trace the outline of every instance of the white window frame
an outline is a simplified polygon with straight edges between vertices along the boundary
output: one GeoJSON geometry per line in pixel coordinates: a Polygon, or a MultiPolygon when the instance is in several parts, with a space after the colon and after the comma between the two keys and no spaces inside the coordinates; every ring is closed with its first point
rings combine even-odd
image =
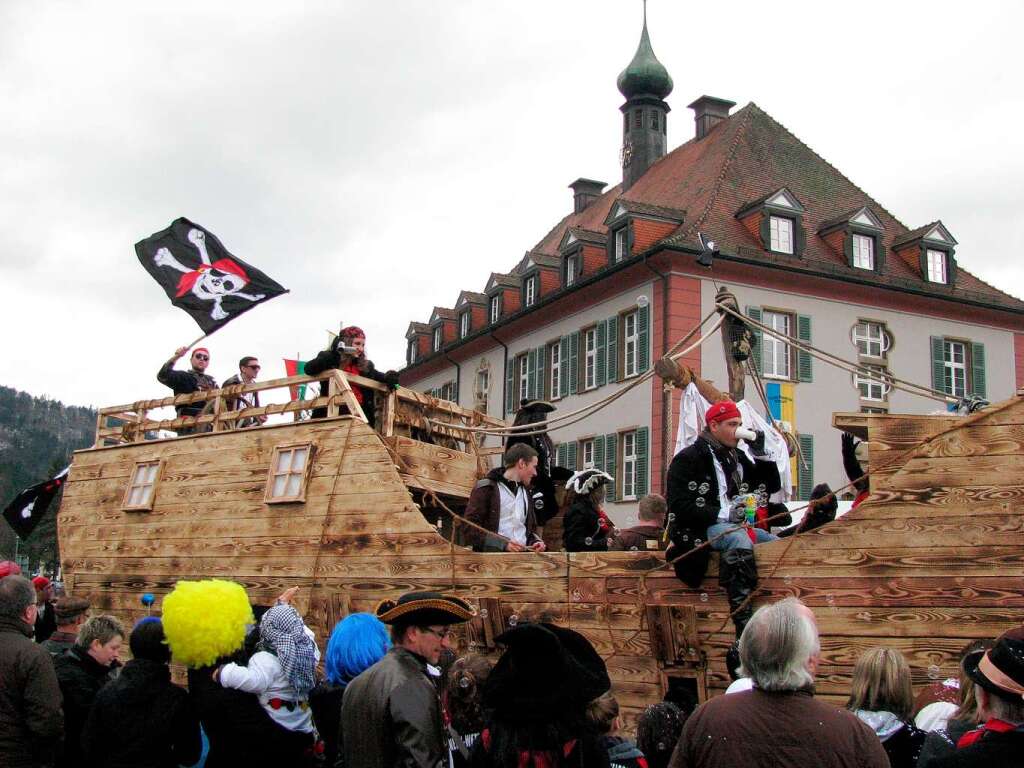
{"type": "Polygon", "coordinates": [[[621,485],[622,491],[621,500],[636,500],[637,474],[636,431],[623,432],[621,436],[622,474],[622,481],[621,485]]]}
{"type": "MultiPolygon", "coordinates": [[[[529,379],[528,372],[528,355],[525,352],[517,357],[516,364],[517,367],[519,402],[526,399],[528,395],[528,383],[529,379]]],[[[518,402],[514,408],[518,409],[518,402]]]]}
{"type": "Polygon", "coordinates": [[[418,339],[415,338],[409,341],[408,351],[409,365],[413,364],[417,361],[418,345],[418,339]]]}
{"type": "Polygon", "coordinates": [[[770,245],[770,250],[774,252],[792,255],[794,252],[795,223],[793,219],[783,216],[769,215],[770,245]]]}
{"type": "Polygon", "coordinates": [[[464,339],[469,335],[470,327],[470,311],[465,311],[460,316],[460,339],[464,339]]]}
{"type": "Polygon", "coordinates": [[[488,405],[488,399],[490,384],[490,370],[485,368],[477,370],[475,380],[475,406],[477,410],[486,413],[488,405]]]}
{"type": "Polygon", "coordinates": [[[596,468],[594,451],[595,447],[595,443],[594,439],[580,440],[579,447],[579,452],[581,463],[580,469],[583,470],[596,468]]]}
{"type": "Polygon", "coordinates": [[[624,226],[614,231],[614,240],[613,263],[618,263],[625,259],[628,254],[627,250],[628,238],[628,226],[624,226]]]}
{"type": "Polygon", "coordinates": [[[439,325],[433,329],[433,351],[440,351],[443,343],[443,326],[439,325]]]}
{"type": "Polygon", "coordinates": [[[122,510],[133,511],[148,511],[152,509],[155,495],[155,489],[161,475],[161,464],[160,460],[136,462],[122,501],[122,510]]]}
{"type": "Polygon", "coordinates": [[[891,339],[885,325],[879,322],[867,320],[859,320],[853,327],[851,339],[857,349],[859,356],[880,359],[884,358],[891,345],[891,339]]]}
{"type": "Polygon", "coordinates": [[[526,279],[525,290],[525,306],[528,307],[532,306],[535,302],[536,298],[536,275],[532,275],[526,279]]]}
{"type": "Polygon", "coordinates": [[[500,294],[490,297],[489,310],[489,316],[491,325],[499,321],[500,315],[500,308],[501,298],[500,294]]]}
{"type": "Polygon", "coordinates": [[[593,327],[583,331],[584,339],[584,354],[585,356],[583,390],[589,390],[597,388],[596,366],[597,358],[597,328],[593,327]]]}
{"type": "MultiPolygon", "coordinates": [[[[792,349],[790,345],[766,333],[762,337],[762,360],[763,376],[767,378],[787,380],[792,380],[792,349]],[[779,366],[779,362],[784,363],[784,368],[779,366]]],[[[786,337],[792,337],[793,316],[788,313],[771,310],[763,310],[761,322],[786,337]],[[783,327],[779,328],[780,322],[783,327]]]]}
{"type": "Polygon", "coordinates": [[[308,477],[312,465],[313,445],[309,442],[275,446],[271,457],[264,500],[267,504],[276,503],[304,502],[308,477]],[[300,465],[296,466],[296,459],[298,455],[302,457],[300,465]],[[284,455],[288,456],[287,467],[284,462],[284,455]]]}
{"type": "Polygon", "coordinates": [[[935,283],[948,284],[948,254],[944,251],[932,249],[926,249],[927,280],[935,283]]]}
{"type": "Polygon", "coordinates": [[[560,342],[557,341],[548,345],[549,377],[549,399],[554,400],[560,399],[561,369],[560,351],[561,352],[560,342]]]}
{"type": "Polygon", "coordinates": [[[456,394],[455,381],[447,381],[439,388],[439,399],[455,402],[456,394]]]}
{"type": "Polygon", "coordinates": [[[579,278],[579,254],[574,254],[574,255],[567,257],[566,270],[566,287],[570,286],[576,283],[579,278]]]}
{"type": "Polygon", "coordinates": [[[875,266],[874,247],[875,239],[868,235],[852,233],[852,243],[853,265],[856,268],[868,270],[874,270],[875,266]]]}
{"type": "Polygon", "coordinates": [[[961,341],[951,340],[943,340],[944,389],[946,393],[954,397],[965,397],[967,390],[967,344],[961,341]],[[959,351],[959,361],[957,357],[957,351],[959,351]]]}
{"type": "Polygon", "coordinates": [[[623,315],[623,377],[627,378],[637,375],[639,371],[639,347],[638,312],[634,311],[623,315]]]}
{"type": "Polygon", "coordinates": [[[885,402],[891,387],[887,377],[887,370],[884,366],[874,365],[863,366],[872,371],[877,372],[877,376],[868,375],[858,372],[854,374],[854,382],[860,393],[860,400],[879,402],[885,402]]]}

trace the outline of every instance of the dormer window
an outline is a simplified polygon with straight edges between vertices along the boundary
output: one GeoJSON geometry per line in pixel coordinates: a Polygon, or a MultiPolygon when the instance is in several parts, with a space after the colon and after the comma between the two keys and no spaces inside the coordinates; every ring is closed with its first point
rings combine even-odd
{"type": "Polygon", "coordinates": [[[536,300],[536,290],[537,276],[533,275],[524,280],[524,305],[528,307],[532,306],[536,300]]]}
{"type": "Polygon", "coordinates": [[[500,294],[491,297],[489,304],[489,319],[491,324],[498,322],[500,315],[500,294]]]}
{"type": "Polygon", "coordinates": [[[433,351],[440,351],[443,343],[443,328],[439,325],[433,329],[433,351]]]}
{"type": "Polygon", "coordinates": [[[408,346],[407,358],[410,365],[414,364],[417,360],[417,356],[418,346],[416,338],[410,340],[408,346]]]}
{"type": "Polygon", "coordinates": [[[852,261],[855,268],[870,270],[874,270],[875,257],[874,256],[874,238],[860,234],[852,234],[852,240],[853,256],[852,261]]]}
{"type": "Polygon", "coordinates": [[[628,228],[624,226],[614,231],[614,240],[613,263],[618,263],[628,257],[628,228]]]}
{"type": "Polygon", "coordinates": [[[566,258],[566,278],[565,283],[567,287],[576,283],[581,275],[581,260],[579,254],[574,254],[566,258]]]}
{"type": "Polygon", "coordinates": [[[946,252],[932,249],[927,249],[926,253],[927,275],[927,280],[931,282],[943,284],[948,283],[947,255],[946,252]]]}
{"type": "Polygon", "coordinates": [[[794,251],[794,220],[781,216],[771,215],[769,224],[770,230],[770,249],[774,252],[793,255],[794,251]]]}
{"type": "Polygon", "coordinates": [[[471,315],[468,310],[460,315],[459,330],[460,339],[464,339],[469,335],[470,329],[470,323],[471,315]]]}

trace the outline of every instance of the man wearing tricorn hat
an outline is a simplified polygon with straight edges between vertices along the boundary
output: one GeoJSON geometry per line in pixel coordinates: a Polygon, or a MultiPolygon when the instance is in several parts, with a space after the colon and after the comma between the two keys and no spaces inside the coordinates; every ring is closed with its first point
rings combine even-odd
{"type": "Polygon", "coordinates": [[[434,592],[410,592],[395,601],[386,599],[377,606],[376,616],[390,626],[393,646],[381,660],[355,678],[345,690],[342,707],[341,730],[344,734],[345,765],[349,768],[390,768],[394,766],[415,766],[433,768],[449,763],[437,689],[428,675],[427,664],[436,665],[443,651],[450,647],[450,626],[469,620],[474,614],[472,608],[459,598],[434,592]]]}

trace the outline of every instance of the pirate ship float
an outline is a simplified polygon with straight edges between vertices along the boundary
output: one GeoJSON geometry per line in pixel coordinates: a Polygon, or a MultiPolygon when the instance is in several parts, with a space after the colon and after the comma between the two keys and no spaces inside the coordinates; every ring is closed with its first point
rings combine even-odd
{"type": "MultiPolygon", "coordinates": [[[[102,409],[94,447],[76,452],[59,515],[60,546],[69,590],[93,596],[93,605],[134,621],[145,611],[139,597],[152,592],[159,602],[179,579],[226,578],[242,582],[254,602],[268,602],[288,586],[300,586],[299,606],[321,639],[348,611],[371,610],[379,599],[419,588],[456,592],[479,609],[462,640],[482,651],[496,651],[494,637],[517,621],[546,620],[582,631],[606,659],[617,695],[629,720],[673,686],[691,687],[702,699],[720,693],[729,683],[723,658],[733,636],[725,594],[716,583],[717,556],[701,589],[689,589],[679,582],[658,553],[476,553],[455,543],[436,522],[448,509],[457,513],[491,460],[473,428],[504,425],[502,421],[422,394],[331,371],[319,377],[290,377],[243,387],[259,391],[327,380],[328,393],[316,401],[292,401],[239,412],[226,410],[224,401],[242,386],[102,409]],[[153,420],[147,413],[172,403],[209,402],[209,412],[196,420],[210,432],[151,440],[154,430],[188,426],[192,420],[153,420]],[[315,406],[329,408],[328,418],[234,430],[236,419],[262,414],[291,413],[315,406]],[[349,383],[375,391],[377,429],[370,428],[349,383]]],[[[832,423],[870,443],[873,470],[871,499],[844,517],[811,532],[757,547],[761,584],[755,603],[795,594],[815,611],[821,632],[823,662],[819,670],[818,694],[841,703],[847,695],[854,661],[864,649],[882,643],[905,652],[918,685],[956,673],[959,649],[971,638],[993,637],[1019,620],[1024,603],[1024,540],[1018,508],[1024,499],[1024,399],[1019,396],[967,417],[836,414],[832,423]]]]}

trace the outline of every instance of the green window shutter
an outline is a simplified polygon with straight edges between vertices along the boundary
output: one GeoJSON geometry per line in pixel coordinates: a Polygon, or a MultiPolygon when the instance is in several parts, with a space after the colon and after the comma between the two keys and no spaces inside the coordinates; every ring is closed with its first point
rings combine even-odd
{"type": "Polygon", "coordinates": [[[806,235],[800,218],[793,218],[794,245],[794,256],[802,256],[806,246],[806,235]]]}
{"type": "Polygon", "coordinates": [[[798,439],[802,458],[798,458],[798,499],[803,500],[809,500],[814,486],[814,437],[810,434],[801,434],[798,439]]]}
{"type": "Polygon", "coordinates": [[[614,479],[608,484],[607,493],[607,500],[612,501],[616,500],[617,496],[617,491],[615,478],[617,477],[616,470],[616,462],[618,435],[613,433],[605,436],[604,465],[604,471],[614,479]]]}
{"type": "Polygon", "coordinates": [[[650,364],[649,335],[649,321],[650,305],[642,307],[639,307],[637,311],[638,357],[638,372],[643,373],[649,368],[650,364]]]}
{"type": "Polygon", "coordinates": [[[931,354],[932,384],[932,389],[941,392],[949,392],[945,379],[944,350],[944,341],[943,337],[933,337],[930,337],[931,354]]]}
{"type": "Polygon", "coordinates": [[[596,327],[596,356],[595,371],[596,385],[599,387],[607,383],[606,376],[606,363],[607,359],[606,338],[606,321],[600,321],[596,327]]]}
{"type": "Polygon", "coordinates": [[[536,374],[534,391],[537,398],[541,399],[545,399],[549,397],[546,391],[546,374],[547,366],[546,364],[547,350],[545,346],[541,346],[536,349],[536,374]]]}
{"type": "Polygon", "coordinates": [[[607,345],[606,358],[606,377],[608,383],[613,383],[618,380],[617,366],[618,358],[617,329],[618,331],[618,316],[616,315],[609,318],[606,322],[607,327],[606,338],[607,345]]]}
{"type": "Polygon", "coordinates": [[[578,390],[579,380],[579,356],[580,332],[573,332],[569,337],[569,353],[568,390],[568,394],[576,394],[578,390]]]}
{"type": "Polygon", "coordinates": [[[981,397],[986,397],[986,383],[985,356],[984,345],[980,343],[971,343],[971,361],[972,393],[981,397]]]}
{"type": "MultiPolygon", "coordinates": [[[[763,340],[763,335],[761,330],[756,328],[750,327],[753,337],[754,342],[752,352],[752,360],[756,370],[759,374],[763,374],[762,352],[763,340]]],[[[747,306],[744,313],[753,320],[757,322],[762,322],[762,312],[760,307],[752,306],[747,306]]]]}
{"type": "Polygon", "coordinates": [[[527,353],[527,365],[526,398],[529,400],[536,398],[536,382],[537,354],[535,349],[530,349],[527,353]]]}
{"type": "Polygon", "coordinates": [[[640,498],[647,495],[649,486],[648,479],[648,472],[649,462],[648,458],[649,440],[649,428],[645,427],[641,427],[636,430],[636,451],[637,455],[635,492],[637,497],[640,498]]]}
{"type": "Polygon", "coordinates": [[[515,410],[515,357],[509,357],[506,362],[505,393],[505,415],[512,414],[515,410]]]}
{"type": "Polygon", "coordinates": [[[594,448],[593,455],[595,468],[603,471],[604,467],[604,445],[605,441],[602,435],[597,437],[593,438],[594,448]]]}
{"type": "Polygon", "coordinates": [[[634,248],[634,228],[631,221],[626,226],[627,237],[626,240],[626,252],[623,257],[624,260],[631,258],[634,248]]]}
{"type": "MultiPolygon", "coordinates": [[[[798,381],[805,382],[813,382],[812,369],[812,355],[808,352],[801,350],[797,350],[797,363],[798,381]]],[[[809,344],[812,340],[811,335],[811,320],[810,316],[802,315],[797,315],[797,337],[799,340],[809,344]]]]}
{"type": "Polygon", "coordinates": [[[562,467],[567,467],[567,443],[562,443],[557,446],[556,453],[556,465],[562,467]]]}
{"type": "Polygon", "coordinates": [[[567,444],[567,467],[574,472],[577,470],[577,451],[578,443],[574,441],[567,444]]]}
{"type": "Polygon", "coordinates": [[[569,394],[569,336],[562,336],[560,340],[560,346],[559,365],[560,369],[559,382],[559,396],[563,397],[569,394]]]}

